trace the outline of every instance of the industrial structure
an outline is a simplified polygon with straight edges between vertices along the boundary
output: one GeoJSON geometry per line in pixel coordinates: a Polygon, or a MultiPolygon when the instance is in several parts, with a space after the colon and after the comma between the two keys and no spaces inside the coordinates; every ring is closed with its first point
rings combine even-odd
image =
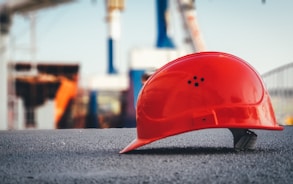
{"type": "MultiPolygon", "coordinates": [[[[38,1],[34,0],[8,0],[1,4],[0,5],[0,71],[0,85],[2,89],[0,93],[0,101],[1,99],[0,108],[0,129],[9,129],[9,119],[14,116],[13,107],[13,98],[14,97],[10,98],[11,90],[15,89],[12,87],[8,87],[13,80],[11,74],[13,72],[9,72],[9,68],[12,66],[9,60],[9,44],[10,28],[13,22],[13,16],[20,13],[25,14],[34,11],[56,6],[60,4],[71,2],[73,0],[61,0],[57,1],[53,0],[42,0],[38,1]],[[12,109],[8,108],[12,107],[12,109]]],[[[27,86],[27,89],[31,89],[36,88],[34,86],[38,86],[39,80],[35,80],[39,76],[31,76],[21,81],[25,84],[20,86],[27,86]],[[38,81],[32,83],[31,81],[38,81]]],[[[32,113],[31,106],[30,104],[27,109],[25,114],[29,115],[28,119],[32,118],[34,113],[32,113]]],[[[37,70],[33,60],[35,60],[32,53],[31,65],[35,75],[36,70],[37,70]]],[[[34,42],[34,38],[32,36],[31,41],[34,42]]],[[[36,50],[32,47],[32,52],[36,50]]],[[[35,44],[31,42],[32,46],[35,44]]]]}

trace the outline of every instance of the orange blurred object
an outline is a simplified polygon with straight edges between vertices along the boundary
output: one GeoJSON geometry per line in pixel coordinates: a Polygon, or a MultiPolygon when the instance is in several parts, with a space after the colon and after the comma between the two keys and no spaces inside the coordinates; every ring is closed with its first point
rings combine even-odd
{"type": "Polygon", "coordinates": [[[61,82],[60,86],[56,94],[55,101],[55,111],[56,109],[55,118],[55,128],[58,128],[58,123],[63,115],[68,105],[69,101],[75,97],[78,89],[77,80],[70,80],[65,77],[60,76],[59,78],[61,82]]]}

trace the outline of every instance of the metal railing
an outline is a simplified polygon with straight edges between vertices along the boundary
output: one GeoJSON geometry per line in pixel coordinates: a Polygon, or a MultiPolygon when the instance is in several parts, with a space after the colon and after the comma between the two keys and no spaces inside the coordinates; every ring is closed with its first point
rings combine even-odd
{"type": "Polygon", "coordinates": [[[262,77],[267,89],[269,92],[275,112],[278,123],[285,125],[293,125],[293,63],[289,63],[263,74],[262,77]]]}

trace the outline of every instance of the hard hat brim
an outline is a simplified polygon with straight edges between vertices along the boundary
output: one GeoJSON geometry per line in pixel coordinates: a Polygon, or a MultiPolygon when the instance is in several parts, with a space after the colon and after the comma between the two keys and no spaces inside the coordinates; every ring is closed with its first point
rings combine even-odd
{"type": "Polygon", "coordinates": [[[136,139],[131,142],[131,143],[118,153],[120,153],[120,154],[128,152],[142,146],[151,143],[149,142],[154,142],[150,140],[136,138],[136,139]]]}

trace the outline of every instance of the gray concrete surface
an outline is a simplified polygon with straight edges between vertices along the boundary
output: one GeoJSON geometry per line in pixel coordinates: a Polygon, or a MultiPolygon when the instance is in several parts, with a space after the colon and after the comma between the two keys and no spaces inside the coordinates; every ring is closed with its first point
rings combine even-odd
{"type": "Polygon", "coordinates": [[[232,135],[227,129],[211,129],[196,131],[167,138],[143,147],[128,154],[118,154],[120,150],[135,138],[136,130],[132,128],[128,129],[82,129],[60,130],[33,130],[11,131],[0,131],[0,183],[101,183],[238,183],[275,183],[286,184],[293,183],[293,127],[285,127],[285,131],[276,131],[256,130],[258,137],[256,150],[245,152],[235,152],[232,148],[232,135]]]}

